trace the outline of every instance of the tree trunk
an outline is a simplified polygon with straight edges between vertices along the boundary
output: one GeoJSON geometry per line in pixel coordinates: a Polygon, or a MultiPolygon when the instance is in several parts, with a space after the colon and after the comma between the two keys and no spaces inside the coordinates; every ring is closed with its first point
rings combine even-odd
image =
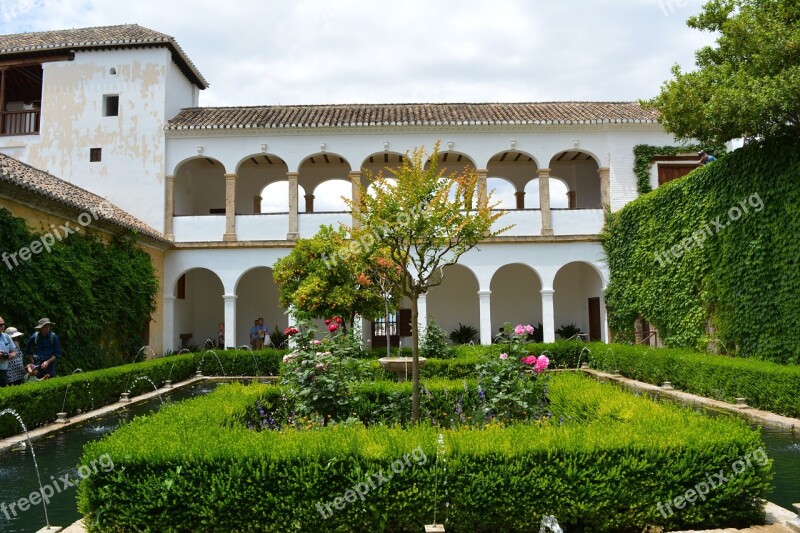
{"type": "Polygon", "coordinates": [[[384,293],[385,309],[385,327],[386,347],[387,353],[386,351],[386,356],[391,358],[390,345],[389,317],[390,319],[388,295],[384,293]]]}
{"type": "Polygon", "coordinates": [[[419,424],[420,408],[420,387],[419,364],[419,350],[418,317],[418,292],[413,292],[411,299],[412,346],[412,414],[411,421],[413,426],[419,424]]]}

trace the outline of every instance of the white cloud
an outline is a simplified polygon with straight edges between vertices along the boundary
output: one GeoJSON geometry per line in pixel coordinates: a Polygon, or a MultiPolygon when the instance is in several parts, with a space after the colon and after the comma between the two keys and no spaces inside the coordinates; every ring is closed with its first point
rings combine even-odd
{"type": "Polygon", "coordinates": [[[7,9],[0,16],[4,33],[134,23],[174,36],[213,86],[201,94],[201,105],[231,105],[376,102],[450,101],[632,100],[655,96],[674,62],[691,69],[694,50],[713,41],[713,36],[685,27],[685,18],[700,11],[700,0],[576,0],[569,2],[527,2],[523,0],[447,0],[392,3],[357,0],[324,1],[230,0],[223,5],[211,0],[189,0],[119,2],[114,0],[38,0],[24,13],[7,9]],[[666,16],[662,6],[672,6],[666,16]]]}

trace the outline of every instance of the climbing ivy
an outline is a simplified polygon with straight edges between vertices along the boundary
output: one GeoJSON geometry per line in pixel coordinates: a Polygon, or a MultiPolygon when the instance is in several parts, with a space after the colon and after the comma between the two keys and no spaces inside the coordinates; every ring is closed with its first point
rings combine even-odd
{"type": "MultiPolygon", "coordinates": [[[[0,267],[4,281],[0,285],[0,314],[6,322],[31,336],[38,318],[47,317],[57,324],[52,330],[57,333],[62,346],[63,356],[59,364],[59,374],[79,367],[85,370],[109,367],[129,361],[144,343],[143,333],[154,310],[158,284],[149,255],[135,247],[135,236],[116,237],[106,245],[95,235],[82,231],[57,240],[49,252],[42,250],[25,261],[16,258],[16,262],[4,254],[0,267]]],[[[40,240],[40,235],[30,230],[24,219],[14,217],[7,209],[0,209],[0,252],[11,254],[40,240]]]]}
{"type": "Polygon", "coordinates": [[[723,145],[705,145],[693,144],[678,146],[656,146],[643,144],[634,146],[634,171],[637,178],[637,189],[640,195],[653,191],[650,182],[650,170],[655,156],[674,156],[687,153],[696,152],[703,150],[718,157],[726,153],[726,147],[723,145]]]}
{"type": "Polygon", "coordinates": [[[794,333],[800,330],[800,241],[797,237],[800,233],[800,140],[792,136],[782,136],[746,146],[709,165],[696,169],[685,178],[668,183],[610,216],[603,239],[611,276],[606,298],[610,326],[617,331],[631,331],[636,317],[641,316],[656,326],[666,345],[705,348],[711,340],[722,350],[746,356],[756,356],[780,362],[800,362],[800,338],[794,333]]]}

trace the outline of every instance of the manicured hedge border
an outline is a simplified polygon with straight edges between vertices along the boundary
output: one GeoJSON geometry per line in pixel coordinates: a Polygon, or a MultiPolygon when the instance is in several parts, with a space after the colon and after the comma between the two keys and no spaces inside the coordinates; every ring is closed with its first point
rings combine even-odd
{"type": "Polygon", "coordinates": [[[92,531],[417,531],[433,518],[435,475],[439,475],[438,517],[446,520],[448,532],[529,531],[537,529],[542,516],[552,514],[569,530],[640,531],[649,524],[678,529],[740,526],[759,523],[764,517],[759,501],[768,487],[769,467],[750,467],[710,492],[706,497],[664,518],[657,505],[683,495],[716,471],[730,472],[732,464],[761,446],[759,434],[734,418],[708,418],[688,410],[647,400],[577,375],[554,375],[550,389],[554,417],[546,424],[442,431],[447,460],[434,469],[439,430],[433,427],[368,429],[350,425],[309,431],[255,432],[244,427],[255,402],[280,391],[263,384],[223,386],[209,396],[167,407],[154,416],[136,419],[104,440],[87,445],[81,464],[91,464],[105,454],[115,462],[113,470],[94,473],[79,485],[79,507],[92,531]],[[324,519],[320,510],[375,474],[391,472],[392,463],[416,451],[427,457],[427,463],[415,462],[350,504],[324,519]]]}
{"type": "MultiPolygon", "coordinates": [[[[222,370],[227,375],[254,375],[257,363],[261,375],[277,375],[283,352],[268,349],[257,352],[217,351],[220,363],[210,352],[176,355],[137,363],[70,375],[24,385],[0,388],[0,410],[10,408],[15,410],[29,429],[53,422],[62,408],[72,417],[79,411],[86,411],[117,402],[124,391],[130,389],[131,397],[153,390],[153,385],[145,380],[136,380],[140,377],[148,377],[156,386],[161,387],[167,379],[178,382],[192,377],[199,366],[205,375],[222,375],[222,370]]],[[[0,439],[21,433],[22,429],[12,416],[0,417],[0,439]]]]}
{"type": "Polygon", "coordinates": [[[746,397],[748,405],[791,417],[800,417],[800,365],[786,365],[750,358],[739,358],[702,353],[681,349],[650,349],[639,346],[611,345],[592,345],[591,365],[595,368],[612,371],[616,369],[626,377],[658,385],[669,380],[675,388],[699,395],[733,403],[736,397],[746,397]]]}

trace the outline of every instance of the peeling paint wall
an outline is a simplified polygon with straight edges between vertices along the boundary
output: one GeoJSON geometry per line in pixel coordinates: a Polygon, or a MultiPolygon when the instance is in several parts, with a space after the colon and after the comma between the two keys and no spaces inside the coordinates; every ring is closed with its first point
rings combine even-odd
{"type": "Polygon", "coordinates": [[[143,48],[139,49],[77,52],[73,61],[48,62],[43,65],[43,86],[40,135],[9,138],[0,143],[1,151],[106,198],[156,229],[163,231],[164,214],[164,160],[166,147],[163,128],[168,117],[167,110],[192,105],[194,91],[171,60],[170,52],[164,48],[143,48]],[[105,116],[104,97],[119,95],[118,116],[105,116]],[[90,148],[101,148],[101,162],[90,162],[90,148]]]}

